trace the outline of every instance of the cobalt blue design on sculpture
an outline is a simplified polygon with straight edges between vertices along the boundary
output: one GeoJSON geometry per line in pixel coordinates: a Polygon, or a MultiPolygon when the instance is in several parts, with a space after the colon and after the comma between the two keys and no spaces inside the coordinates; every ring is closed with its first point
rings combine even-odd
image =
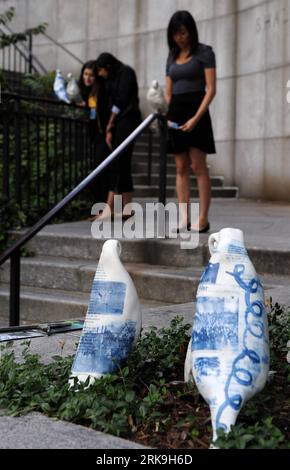
{"type": "Polygon", "coordinates": [[[203,273],[200,281],[201,283],[205,283],[216,284],[216,281],[220,265],[220,263],[214,263],[216,264],[210,263],[209,263],[205,269],[203,273]]]}
{"type": "Polygon", "coordinates": [[[213,297],[198,297],[197,301],[194,327],[192,333],[192,351],[197,350],[219,350],[228,347],[232,349],[237,349],[238,341],[238,299],[234,299],[234,301],[225,303],[225,298],[213,297]]]}
{"type": "Polygon", "coordinates": [[[93,329],[92,331],[84,332],[81,338],[79,346],[72,369],[74,374],[86,372],[89,373],[107,373],[113,372],[117,369],[119,364],[125,359],[132,348],[135,336],[136,328],[136,321],[128,321],[124,323],[110,324],[93,329]]]}
{"type": "Polygon", "coordinates": [[[254,278],[247,284],[242,278],[245,270],[245,266],[241,264],[235,266],[233,273],[227,272],[229,275],[233,276],[238,285],[245,291],[245,299],[246,305],[245,320],[246,326],[243,338],[243,350],[233,362],[232,369],[225,386],[225,401],[220,407],[217,413],[216,420],[216,427],[228,431],[227,426],[220,421],[224,410],[229,406],[238,412],[242,405],[242,398],[240,394],[230,394],[231,384],[234,382],[246,387],[254,387],[254,379],[261,373],[261,363],[269,364],[269,357],[263,357],[262,349],[263,341],[260,345],[260,351],[255,351],[247,347],[247,336],[251,335],[258,339],[267,341],[264,325],[262,320],[264,312],[264,307],[263,303],[259,301],[251,302],[250,298],[252,294],[257,293],[258,288],[262,287],[260,281],[254,278]]]}
{"type": "Polygon", "coordinates": [[[235,244],[230,244],[228,248],[228,253],[231,254],[237,254],[241,256],[247,256],[247,252],[246,248],[242,245],[235,242],[235,244]]]}
{"type": "Polygon", "coordinates": [[[212,376],[217,377],[220,375],[220,371],[219,366],[220,366],[220,362],[218,357],[200,357],[195,360],[195,368],[197,372],[197,376],[196,379],[198,383],[201,380],[200,377],[205,376],[212,376]]]}
{"type": "Polygon", "coordinates": [[[94,280],[92,287],[90,300],[88,308],[88,314],[118,315],[122,315],[124,307],[124,303],[126,291],[126,284],[121,282],[103,281],[98,280],[94,280]]]}

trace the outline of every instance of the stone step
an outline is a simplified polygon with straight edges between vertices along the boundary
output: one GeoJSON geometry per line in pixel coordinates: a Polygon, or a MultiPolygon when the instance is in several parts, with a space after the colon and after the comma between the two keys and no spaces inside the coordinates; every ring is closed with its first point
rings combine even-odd
{"type": "MultiPolygon", "coordinates": [[[[76,260],[89,261],[96,263],[100,256],[103,244],[105,240],[94,239],[91,234],[91,223],[87,221],[49,225],[44,229],[27,244],[27,249],[36,256],[48,256],[66,258],[72,258],[76,260]]],[[[123,263],[142,263],[181,267],[198,266],[202,266],[205,262],[205,257],[208,250],[207,246],[208,234],[203,234],[199,236],[199,245],[193,250],[182,250],[178,239],[150,239],[134,240],[120,239],[122,248],[121,259],[123,263]]],[[[18,232],[14,232],[14,236],[19,236],[24,233],[24,230],[18,232]]]]}
{"type": "MultiPolygon", "coordinates": [[[[104,241],[93,238],[91,234],[91,223],[87,221],[49,225],[44,229],[27,244],[27,249],[37,256],[50,256],[94,261],[98,260],[104,241]]],[[[180,239],[140,239],[134,240],[120,239],[122,247],[121,259],[125,263],[140,263],[155,264],[165,266],[187,267],[202,266],[208,262],[209,254],[207,245],[209,234],[199,234],[199,245],[194,249],[181,249],[180,239]]],[[[258,273],[266,273],[290,276],[290,251],[281,244],[275,248],[272,248],[272,239],[260,240],[258,245],[256,239],[247,236],[247,249],[250,257],[258,273]]],[[[137,201],[143,206],[147,203],[152,203],[152,199],[143,198],[137,201]]],[[[15,236],[19,236],[26,231],[13,232],[15,236]]]]}
{"type": "Polygon", "coordinates": [[[151,137],[153,147],[159,145],[159,133],[157,132],[152,132],[150,137],[149,132],[144,131],[141,135],[139,135],[135,142],[135,145],[144,144],[149,144],[150,138],[151,137]]]}
{"type": "MultiPolygon", "coordinates": [[[[52,321],[59,321],[67,319],[82,318],[85,316],[89,299],[89,293],[66,291],[58,289],[52,289],[21,286],[21,293],[20,304],[21,324],[41,323],[52,321]]],[[[290,305],[290,295],[289,290],[290,280],[290,276],[278,276],[266,274],[260,276],[262,282],[265,290],[265,296],[266,300],[272,297],[274,303],[278,302],[286,305],[290,305]]],[[[144,315],[149,315],[151,323],[162,322],[162,319],[158,320],[156,316],[162,315],[162,312],[169,303],[144,299],[140,299],[142,309],[144,315]]],[[[9,320],[9,289],[8,285],[0,285],[0,322],[1,326],[8,326],[9,320]]],[[[183,315],[182,309],[182,305],[174,304],[169,309],[175,314],[183,315]]],[[[184,279],[184,288],[188,287],[191,292],[192,284],[189,279],[184,279]]],[[[192,315],[194,312],[194,307],[195,295],[190,298],[188,306],[192,304],[192,315]]],[[[135,277],[135,285],[138,286],[138,281],[135,277]]]]}
{"type": "MultiPolygon", "coordinates": [[[[132,173],[137,174],[147,174],[148,170],[148,165],[147,160],[142,161],[135,158],[133,158],[132,163],[132,173]]],[[[167,163],[167,170],[166,168],[167,175],[175,175],[176,173],[176,167],[172,159],[172,163],[167,163]]],[[[154,163],[153,161],[151,168],[151,175],[155,174],[159,175],[159,170],[160,166],[158,162],[154,163]]]]}
{"type": "MultiPolygon", "coordinates": [[[[48,289],[33,287],[22,287],[20,295],[20,316],[21,322],[38,322],[40,323],[52,321],[59,321],[67,319],[79,318],[83,318],[86,313],[89,298],[87,293],[73,292],[65,292],[58,289],[48,289]]],[[[9,289],[8,285],[0,285],[0,316],[2,324],[9,324],[9,289]]]]}
{"type": "MultiPolygon", "coordinates": [[[[137,174],[133,174],[133,180],[135,185],[139,185],[146,186],[148,178],[147,173],[141,173],[137,174]]],[[[223,187],[224,182],[224,178],[220,176],[214,176],[216,177],[211,177],[211,183],[213,187],[223,187]]],[[[176,176],[174,175],[168,175],[166,180],[168,185],[171,186],[175,185],[176,176]]],[[[152,174],[151,179],[151,184],[154,186],[159,184],[159,175],[155,174],[152,174]]],[[[197,185],[197,181],[196,176],[192,175],[191,176],[191,183],[192,187],[196,187],[197,185]]]]}
{"type": "MultiPolygon", "coordinates": [[[[20,294],[20,312],[21,324],[42,323],[52,321],[59,321],[67,319],[77,319],[84,318],[86,313],[89,301],[89,294],[82,292],[66,291],[58,289],[52,289],[22,286],[20,294]]],[[[9,289],[8,285],[2,284],[0,287],[0,325],[3,327],[9,325],[9,289]]],[[[156,301],[148,299],[139,299],[141,304],[142,311],[146,311],[149,309],[159,309],[169,304],[162,301],[156,301]]]]}
{"type": "MultiPolygon", "coordinates": [[[[149,152],[147,148],[143,150],[139,150],[135,148],[134,150],[133,157],[133,161],[144,162],[148,162],[149,156],[149,152]]],[[[157,163],[159,162],[160,158],[159,150],[157,149],[152,152],[151,156],[152,162],[157,163]]],[[[167,163],[174,163],[174,159],[173,155],[167,155],[167,163]]]]}
{"type": "MultiPolygon", "coordinates": [[[[64,291],[81,292],[90,292],[94,276],[97,266],[97,262],[55,257],[33,257],[29,258],[23,258],[21,265],[21,286],[54,289],[60,289],[64,291]]],[[[169,303],[182,303],[191,301],[202,272],[202,267],[186,268],[171,267],[152,265],[140,263],[124,264],[128,272],[133,280],[140,298],[161,301],[165,299],[169,303]]],[[[5,263],[0,274],[0,281],[2,284],[9,283],[9,263],[5,263]]]]}
{"type": "MultiPolygon", "coordinates": [[[[136,198],[150,197],[154,198],[159,196],[159,186],[154,186],[142,185],[134,184],[134,194],[136,198]]],[[[238,198],[238,187],[214,187],[213,185],[211,192],[212,198],[238,198]]],[[[167,192],[166,190],[167,197],[176,197],[176,191],[175,186],[167,186],[167,192]]],[[[197,188],[191,188],[191,198],[198,198],[198,193],[197,188]]]]}
{"type": "MultiPolygon", "coordinates": [[[[149,141],[146,139],[141,140],[143,141],[136,141],[135,144],[134,149],[134,153],[138,152],[142,152],[148,154],[149,150],[149,141]]],[[[160,148],[160,144],[158,140],[157,139],[152,142],[152,144],[151,149],[153,153],[155,153],[159,155],[160,148]]]]}
{"type": "MultiPolygon", "coordinates": [[[[148,170],[148,159],[147,155],[145,159],[145,157],[139,158],[133,158],[132,163],[132,173],[135,174],[146,174],[147,176],[148,170]]],[[[176,175],[176,167],[173,159],[169,158],[167,161],[166,171],[167,175],[176,175]]],[[[160,167],[159,163],[159,159],[157,159],[152,161],[151,168],[151,172],[152,176],[155,175],[159,176],[160,167]]],[[[220,178],[224,179],[224,177],[222,176],[212,175],[211,178],[220,178]]],[[[210,171],[210,166],[208,165],[209,173],[210,171]]],[[[193,173],[192,176],[194,176],[193,173]]]]}

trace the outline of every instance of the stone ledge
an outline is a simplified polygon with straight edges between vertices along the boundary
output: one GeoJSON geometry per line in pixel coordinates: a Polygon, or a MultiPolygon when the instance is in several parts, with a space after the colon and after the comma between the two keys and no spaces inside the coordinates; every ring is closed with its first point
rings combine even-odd
{"type": "Polygon", "coordinates": [[[146,447],[127,440],[123,439],[68,422],[56,420],[34,412],[21,417],[15,417],[7,416],[2,412],[0,412],[0,448],[3,449],[146,449],[146,447]]]}

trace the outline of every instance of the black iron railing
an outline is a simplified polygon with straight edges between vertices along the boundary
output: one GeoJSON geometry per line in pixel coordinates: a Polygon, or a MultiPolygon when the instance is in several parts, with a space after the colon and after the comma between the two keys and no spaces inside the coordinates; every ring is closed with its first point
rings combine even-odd
{"type": "Polygon", "coordinates": [[[158,126],[160,139],[159,142],[160,147],[159,150],[159,200],[164,206],[166,203],[166,188],[167,166],[167,133],[168,127],[166,118],[164,117],[158,120],[158,126]]]}
{"type": "Polygon", "coordinates": [[[34,210],[43,213],[48,210],[60,200],[96,167],[95,150],[95,140],[91,138],[91,130],[87,108],[69,105],[56,101],[45,99],[21,96],[9,93],[3,93],[0,108],[0,150],[2,146],[3,159],[0,163],[0,192],[6,196],[7,201],[12,200],[17,202],[21,209],[29,213],[34,210]]]}
{"type": "MultiPolygon", "coordinates": [[[[27,40],[22,41],[15,44],[8,45],[0,50],[0,57],[1,55],[0,63],[2,63],[2,69],[7,71],[27,74],[36,73],[40,74],[42,73],[46,74],[48,69],[40,62],[33,52],[33,35],[31,32],[28,36],[27,40]]],[[[83,65],[83,61],[62,44],[56,40],[44,31],[39,33],[56,46],[61,49],[70,57],[81,66],[83,65]]],[[[0,35],[13,34],[15,33],[11,27],[7,24],[1,26],[0,31],[0,35]]]]}
{"type": "MultiPolygon", "coordinates": [[[[31,239],[61,211],[66,206],[87,187],[94,179],[98,175],[133,142],[146,129],[157,119],[159,120],[160,143],[160,169],[165,170],[166,166],[166,128],[165,118],[158,114],[151,114],[140,124],[136,130],[132,132],[128,138],[117,148],[96,168],[87,176],[71,191],[59,202],[51,209],[31,228],[0,256],[0,265],[10,258],[10,311],[9,322],[10,326],[15,326],[19,325],[20,317],[20,313],[19,309],[20,303],[20,266],[21,248],[31,239]]],[[[165,171],[160,179],[160,202],[166,203],[165,197],[166,191],[166,173],[165,171]]],[[[15,151],[19,152],[18,143],[15,147],[15,151]]]]}
{"type": "MultiPolygon", "coordinates": [[[[37,74],[42,73],[46,74],[47,70],[39,60],[34,56],[33,51],[33,36],[31,32],[27,39],[19,42],[10,44],[0,49],[0,59],[1,69],[11,73],[17,74],[14,76],[14,80],[17,79],[17,75],[37,73],[37,74]]],[[[0,29],[0,35],[12,34],[14,33],[8,25],[2,25],[0,29]]]]}

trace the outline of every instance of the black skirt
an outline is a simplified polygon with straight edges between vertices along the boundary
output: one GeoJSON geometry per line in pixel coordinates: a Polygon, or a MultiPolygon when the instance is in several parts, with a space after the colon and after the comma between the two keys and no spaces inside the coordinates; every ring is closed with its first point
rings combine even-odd
{"type": "MultiPolygon", "coordinates": [[[[176,129],[169,129],[168,153],[176,154],[185,152],[190,148],[196,148],[208,154],[212,154],[216,153],[215,143],[209,110],[207,110],[195,127],[191,132],[186,132],[176,129]]],[[[167,118],[171,121],[180,125],[185,124],[189,119],[193,117],[198,110],[206,92],[195,92],[193,93],[189,93],[173,95],[169,107],[167,118]]]]}

